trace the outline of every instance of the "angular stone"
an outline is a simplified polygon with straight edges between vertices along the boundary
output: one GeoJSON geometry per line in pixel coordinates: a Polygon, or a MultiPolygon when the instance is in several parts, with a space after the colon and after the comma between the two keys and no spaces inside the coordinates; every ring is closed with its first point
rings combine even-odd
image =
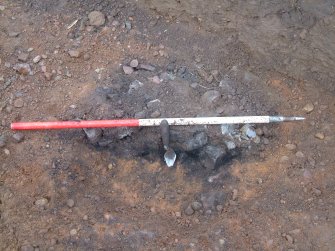
{"type": "Polygon", "coordinates": [[[25,53],[21,53],[20,55],[19,53],[18,59],[19,61],[26,62],[28,60],[29,54],[25,53]]]}
{"type": "Polygon", "coordinates": [[[75,58],[79,58],[81,54],[79,50],[78,50],[72,49],[74,50],[69,50],[68,53],[70,56],[70,57],[75,58]]]}
{"type": "Polygon", "coordinates": [[[23,141],[25,136],[24,135],[24,134],[19,132],[14,134],[13,135],[13,139],[18,143],[22,142],[23,141]]]}
{"type": "Polygon", "coordinates": [[[203,94],[202,98],[201,99],[203,103],[207,105],[211,105],[221,97],[221,93],[218,91],[214,90],[210,90],[203,94]]]}
{"type": "Polygon", "coordinates": [[[218,167],[222,162],[226,154],[226,151],[222,148],[218,146],[207,145],[201,152],[200,155],[200,160],[202,164],[205,168],[212,169],[214,169],[218,167]]]}
{"type": "Polygon", "coordinates": [[[183,144],[182,145],[183,150],[186,151],[193,151],[201,148],[206,145],[208,141],[208,137],[206,133],[204,132],[198,132],[190,139],[183,144]]]}
{"type": "Polygon", "coordinates": [[[84,129],[83,129],[90,143],[94,144],[98,143],[98,142],[102,136],[102,130],[98,128],[86,128],[84,129]]]}

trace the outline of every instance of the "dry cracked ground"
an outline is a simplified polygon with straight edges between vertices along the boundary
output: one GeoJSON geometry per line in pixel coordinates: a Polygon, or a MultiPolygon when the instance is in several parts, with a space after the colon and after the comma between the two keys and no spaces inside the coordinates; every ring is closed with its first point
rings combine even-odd
{"type": "Polygon", "coordinates": [[[334,150],[335,96],[335,5],[333,0],[235,1],[224,0],[202,1],[123,0],[75,1],[1,0],[0,5],[0,250],[292,250],[335,250],[335,213],[334,209],[335,161],[334,150]],[[10,123],[20,121],[36,121],[217,116],[268,115],[306,116],[304,122],[257,125],[171,127],[171,145],[178,155],[174,168],[168,168],[163,161],[164,150],[159,128],[134,128],[46,131],[11,131],[10,123]]]}

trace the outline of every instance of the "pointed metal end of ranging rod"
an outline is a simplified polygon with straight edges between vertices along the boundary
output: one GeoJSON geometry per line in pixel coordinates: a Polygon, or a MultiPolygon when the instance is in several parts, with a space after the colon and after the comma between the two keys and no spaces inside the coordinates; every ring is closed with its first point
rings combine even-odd
{"type": "Polygon", "coordinates": [[[273,122],[282,122],[297,121],[302,121],[306,119],[303,117],[291,117],[275,116],[270,116],[270,120],[268,121],[273,122]]]}

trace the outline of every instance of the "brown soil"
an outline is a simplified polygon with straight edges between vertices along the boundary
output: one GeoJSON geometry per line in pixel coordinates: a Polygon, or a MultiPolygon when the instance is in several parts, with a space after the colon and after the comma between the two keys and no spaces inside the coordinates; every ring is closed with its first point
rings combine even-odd
{"type": "Polygon", "coordinates": [[[198,0],[174,1],[149,0],[133,1],[72,1],[2,0],[0,5],[0,250],[335,250],[334,186],[335,182],[334,132],[335,98],[334,79],[335,57],[335,6],[332,0],[314,1],[306,0],[288,1],[202,1],[198,0]],[[90,143],[82,130],[23,132],[24,139],[17,142],[9,123],[21,121],[124,118],[157,116],[166,117],[261,115],[296,115],[307,117],[305,122],[255,126],[260,141],[246,139],[236,140],[236,149],[228,151],[219,126],[173,128],[171,143],[178,155],[175,167],[167,168],[163,160],[164,152],[158,128],[122,129],[105,129],[99,142],[90,143]],[[208,134],[208,145],[224,148],[227,153],[216,168],[204,168],[201,156],[203,149],[186,151],[181,144],[200,132],[208,134]],[[121,65],[128,65],[132,59],[155,67],[152,71],[137,69],[128,76],[124,72],[121,65]],[[89,26],[88,14],[94,10],[100,11],[107,17],[103,26],[89,26]],[[12,68],[21,63],[29,64],[32,74],[21,74],[12,68]],[[208,101],[203,94],[213,89],[220,94],[214,101],[208,101]],[[143,83],[137,90],[128,90],[133,81],[143,83]],[[194,212],[189,206],[198,201],[202,207],[194,212]],[[70,57],[69,50],[79,52],[78,57],[70,57]],[[38,54],[43,58],[37,63],[32,62],[38,54]],[[305,105],[313,106],[312,111],[306,112],[305,105]]]}

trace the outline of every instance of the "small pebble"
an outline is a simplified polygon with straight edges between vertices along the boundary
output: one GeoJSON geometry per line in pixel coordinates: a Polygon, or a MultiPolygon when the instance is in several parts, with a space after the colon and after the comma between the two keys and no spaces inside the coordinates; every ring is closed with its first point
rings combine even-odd
{"type": "Polygon", "coordinates": [[[285,237],[287,241],[291,244],[293,244],[294,240],[293,237],[292,237],[289,235],[287,233],[285,237]]]}
{"type": "Polygon", "coordinates": [[[300,151],[299,150],[296,154],[296,157],[300,158],[304,158],[306,156],[300,151]]]}
{"type": "Polygon", "coordinates": [[[49,201],[45,198],[42,198],[35,201],[35,203],[36,206],[41,206],[41,207],[46,205],[48,202],[49,201]]]}
{"type": "Polygon", "coordinates": [[[238,190],[237,189],[233,189],[232,198],[232,200],[236,201],[235,200],[237,199],[238,195],[238,190]]]}
{"type": "Polygon", "coordinates": [[[136,68],[139,64],[138,60],[137,59],[133,59],[130,63],[130,65],[132,68],[136,68]]]}
{"type": "Polygon", "coordinates": [[[84,215],[83,218],[83,220],[86,220],[84,221],[88,220],[88,216],[86,215],[84,215]]]}
{"type": "Polygon", "coordinates": [[[6,137],[3,135],[1,135],[0,138],[0,148],[4,147],[6,144],[6,137]]]}
{"type": "Polygon", "coordinates": [[[175,216],[178,218],[182,217],[181,216],[181,212],[175,212],[175,216]]]}
{"type": "Polygon", "coordinates": [[[185,210],[185,214],[189,216],[194,214],[194,212],[193,208],[189,205],[185,210]]]}
{"type": "Polygon", "coordinates": [[[324,133],[320,132],[315,134],[315,138],[319,139],[320,140],[324,140],[325,136],[324,133]]]}
{"type": "Polygon", "coordinates": [[[219,204],[219,205],[216,206],[216,210],[219,212],[222,212],[223,208],[223,206],[219,204]]]}
{"type": "Polygon", "coordinates": [[[198,202],[199,201],[195,201],[191,203],[191,208],[192,206],[193,210],[198,211],[201,209],[202,209],[202,203],[198,202]]]}
{"type": "Polygon", "coordinates": [[[72,236],[77,235],[77,230],[75,229],[71,229],[70,232],[71,237],[72,236]]]}
{"type": "Polygon", "coordinates": [[[67,206],[71,208],[75,205],[75,203],[73,199],[68,199],[67,202],[67,206]]]}
{"type": "Polygon", "coordinates": [[[39,56],[38,54],[37,56],[33,58],[33,63],[35,63],[35,64],[39,62],[40,62],[41,58],[40,54],[39,56]]]}
{"type": "Polygon", "coordinates": [[[320,196],[322,194],[321,190],[320,190],[316,188],[312,188],[313,195],[314,193],[316,196],[320,196]]]}
{"type": "Polygon", "coordinates": [[[22,108],[24,106],[24,102],[22,98],[19,98],[15,100],[13,104],[14,106],[14,107],[18,108],[22,108]]]}
{"type": "Polygon", "coordinates": [[[20,55],[19,53],[18,59],[19,61],[26,62],[28,60],[29,54],[27,53],[21,53],[20,55]]]}
{"type": "Polygon", "coordinates": [[[13,139],[18,143],[22,142],[24,139],[24,134],[19,132],[14,134],[13,135],[13,139]]]}
{"type": "Polygon", "coordinates": [[[132,74],[134,71],[134,69],[132,67],[124,65],[123,67],[122,67],[125,74],[128,75],[132,74]]]}
{"type": "Polygon", "coordinates": [[[311,103],[306,104],[303,108],[303,110],[307,113],[311,113],[314,109],[314,105],[311,103]]]}
{"type": "Polygon", "coordinates": [[[80,52],[79,50],[69,50],[68,53],[70,56],[70,57],[75,58],[79,58],[81,53],[80,52]]]}
{"type": "Polygon", "coordinates": [[[10,155],[10,151],[9,150],[5,148],[4,151],[4,152],[6,155],[10,155]]]}
{"type": "Polygon", "coordinates": [[[296,145],[294,144],[287,144],[285,145],[286,149],[287,149],[291,151],[297,150],[296,149],[296,145]]]}
{"type": "Polygon", "coordinates": [[[160,117],[161,113],[158,111],[154,111],[151,115],[152,118],[156,118],[160,117]]]}
{"type": "Polygon", "coordinates": [[[263,143],[264,145],[268,145],[269,143],[269,139],[265,138],[263,138],[263,143]]]}
{"type": "Polygon", "coordinates": [[[280,158],[280,162],[283,163],[289,161],[289,157],[287,156],[283,156],[280,158]]]}

